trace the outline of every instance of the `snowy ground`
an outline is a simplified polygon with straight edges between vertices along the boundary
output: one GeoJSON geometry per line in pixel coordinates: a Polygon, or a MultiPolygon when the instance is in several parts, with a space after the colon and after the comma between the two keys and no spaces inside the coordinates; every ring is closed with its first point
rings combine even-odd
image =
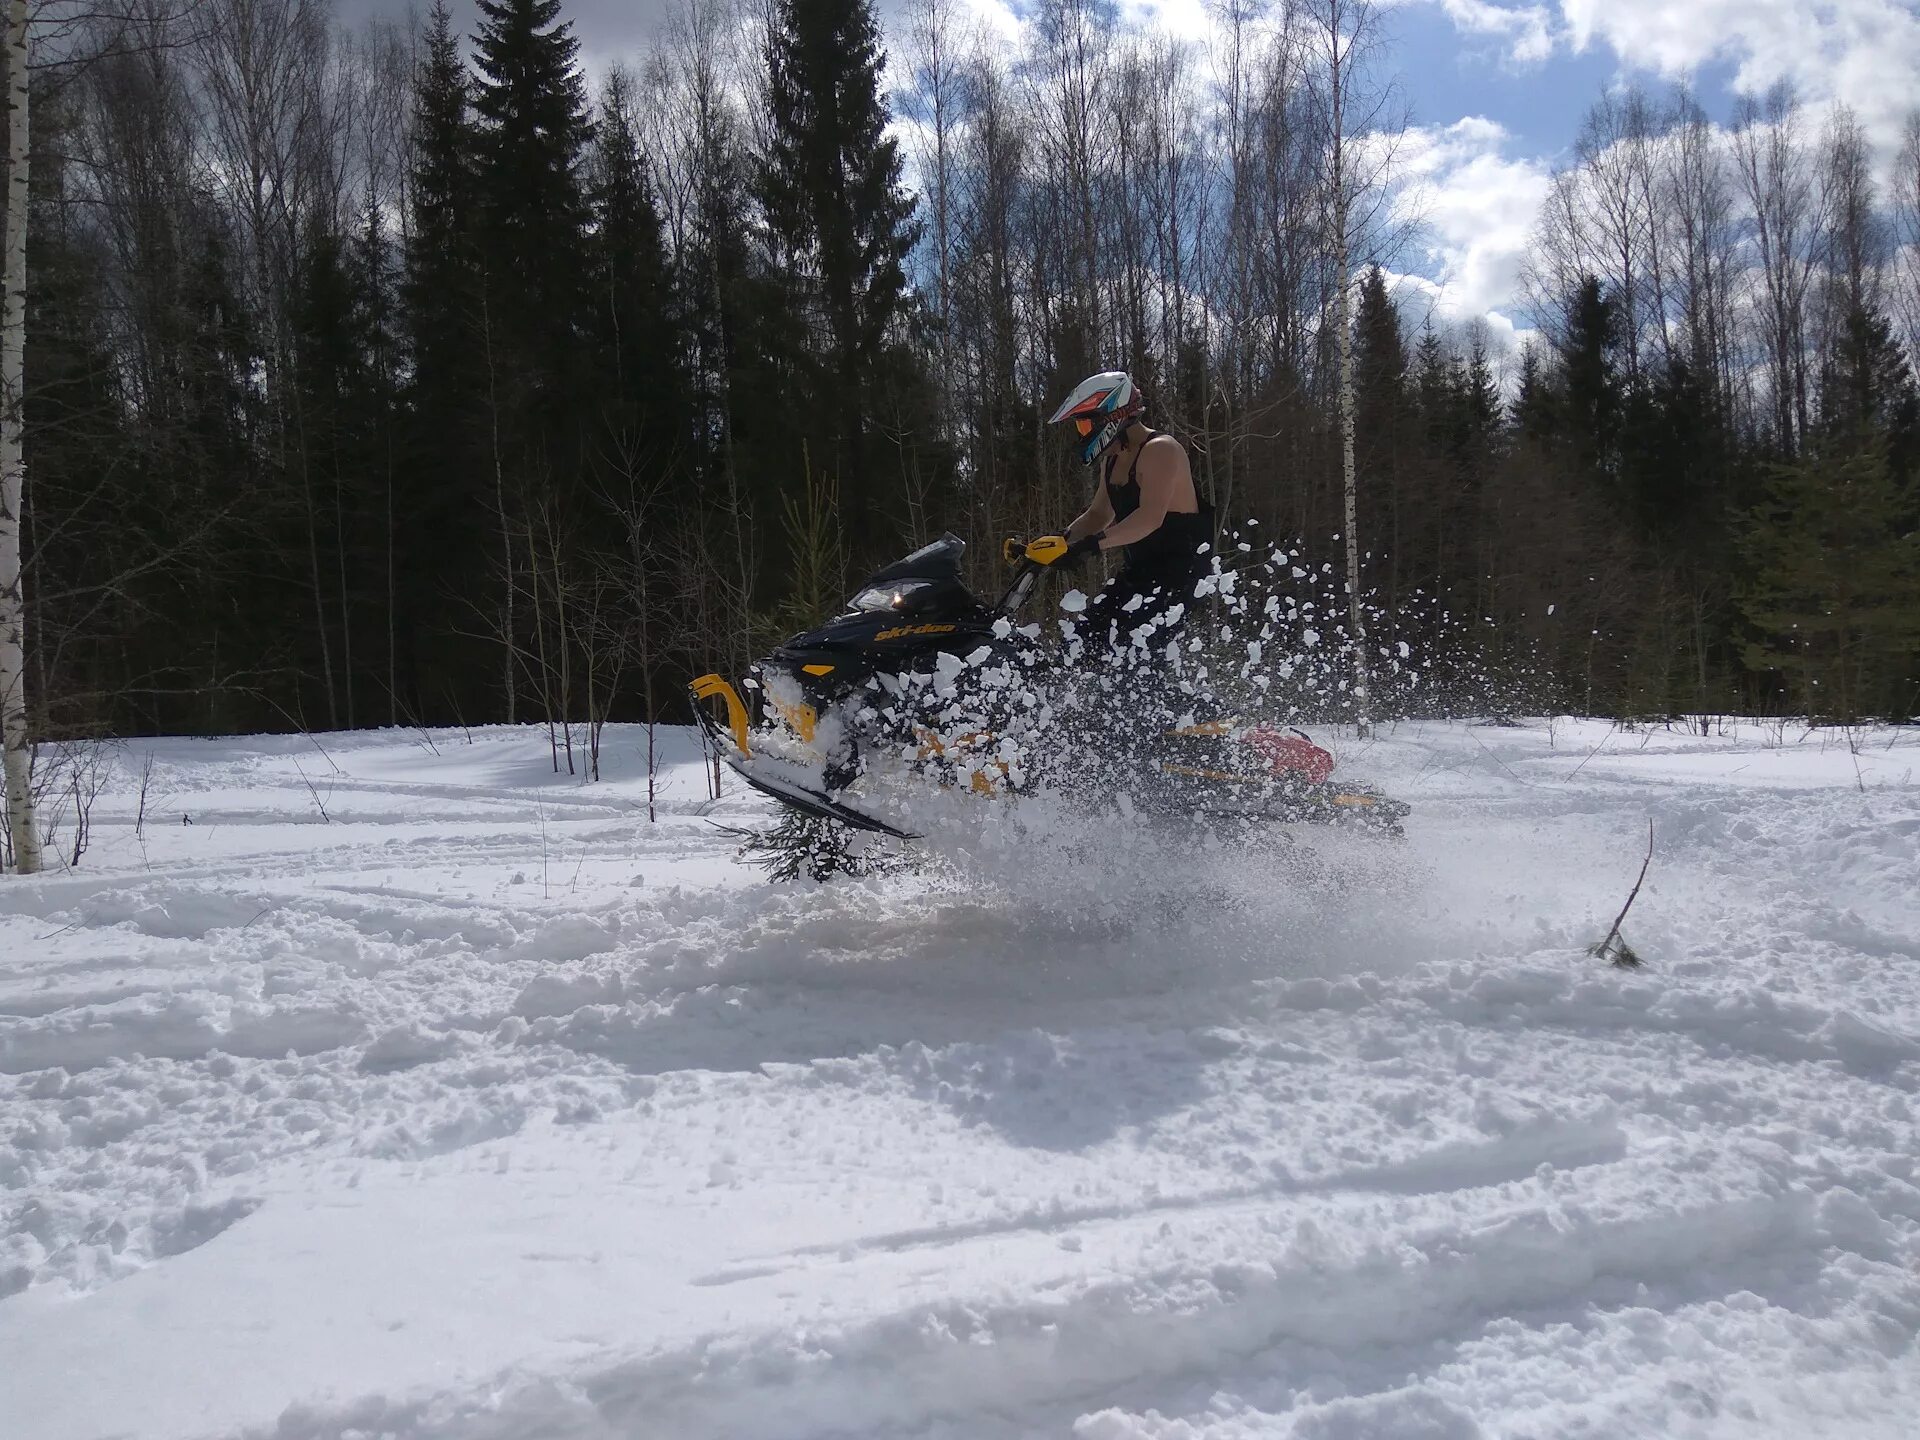
{"type": "Polygon", "coordinates": [[[1416,804],[1403,843],[1336,838],[1219,853],[1114,826],[1020,842],[990,830],[918,875],[779,890],[739,864],[713,820],[759,816],[751,796],[710,806],[680,734],[661,821],[647,824],[635,732],[612,735],[606,784],[554,777],[531,730],[131,745],[77,873],[0,881],[0,1425],[8,1440],[144,1437],[1120,1437],[1465,1440],[1469,1437],[1913,1436],[1920,1425],[1920,782],[1920,733],[1805,733],[1749,724],[1704,737],[1566,721],[1507,729],[1422,725],[1340,749],[1342,765],[1416,804]],[[1650,965],[1629,975],[1587,958],[1637,872],[1650,816],[1658,851],[1626,932],[1650,965]],[[156,759],[145,839],[133,833],[133,785],[148,752],[156,759]]]}

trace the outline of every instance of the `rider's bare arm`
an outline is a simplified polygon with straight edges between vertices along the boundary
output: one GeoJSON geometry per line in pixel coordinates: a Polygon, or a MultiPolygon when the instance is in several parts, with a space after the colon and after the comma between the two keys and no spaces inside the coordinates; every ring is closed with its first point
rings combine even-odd
{"type": "Polygon", "coordinates": [[[1139,455],[1136,472],[1140,493],[1140,505],[1126,520],[1104,527],[1106,532],[1100,543],[1102,551],[1132,544],[1144,539],[1158,529],[1184,489],[1186,463],[1183,450],[1176,442],[1156,439],[1148,442],[1139,455]]]}
{"type": "Polygon", "coordinates": [[[1100,531],[1112,525],[1114,520],[1110,499],[1104,483],[1098,483],[1094,497],[1086,510],[1072,522],[1065,533],[1066,537],[1070,542],[1100,531]]]}

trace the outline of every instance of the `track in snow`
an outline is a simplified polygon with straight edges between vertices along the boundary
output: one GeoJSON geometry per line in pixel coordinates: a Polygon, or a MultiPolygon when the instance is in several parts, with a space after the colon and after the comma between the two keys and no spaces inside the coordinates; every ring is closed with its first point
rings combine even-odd
{"type": "MultiPolygon", "coordinates": [[[[1407,726],[1341,761],[1417,805],[1403,846],[1322,836],[1253,853],[1211,853],[1106,825],[1006,850],[981,835],[920,875],[784,892],[762,886],[704,814],[697,763],[676,750],[663,821],[645,824],[634,734],[610,738],[612,779],[589,788],[552,776],[533,731],[437,735],[438,755],[401,732],[294,740],[155,743],[165,813],[134,841],[131,747],[82,870],[0,888],[0,1413],[19,1436],[829,1436],[1330,1437],[1903,1435],[1920,1400],[1915,1091],[1920,1088],[1920,737],[1632,732],[1564,721],[1516,729],[1407,726]],[[1627,931],[1653,966],[1628,976],[1585,958],[1631,881],[1648,815],[1660,849],[1627,931]]],[[[721,802],[730,824],[761,812],[743,797],[721,802]]]]}

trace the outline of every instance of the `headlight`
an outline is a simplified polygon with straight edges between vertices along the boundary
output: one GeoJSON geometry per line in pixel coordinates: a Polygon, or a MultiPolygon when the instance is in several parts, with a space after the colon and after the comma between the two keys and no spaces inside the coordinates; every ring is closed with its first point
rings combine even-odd
{"type": "Polygon", "coordinates": [[[908,597],[917,592],[931,587],[931,581],[903,581],[897,583],[867,588],[856,594],[851,601],[849,607],[852,611],[867,612],[879,612],[902,609],[908,597]]]}

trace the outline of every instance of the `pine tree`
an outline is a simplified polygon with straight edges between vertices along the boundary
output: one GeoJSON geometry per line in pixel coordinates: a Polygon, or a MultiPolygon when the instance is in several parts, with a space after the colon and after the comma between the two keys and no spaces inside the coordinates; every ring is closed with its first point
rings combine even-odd
{"type": "Polygon", "coordinates": [[[1821,377],[1818,428],[1824,443],[1830,445],[1865,436],[1883,437],[1891,476],[1897,485],[1912,478],[1920,455],[1920,391],[1887,319],[1869,306],[1859,303],[1849,308],[1821,377]]]}
{"type": "Polygon", "coordinates": [[[391,503],[396,576],[391,601],[399,704],[417,717],[429,706],[474,714],[487,690],[476,683],[480,657],[463,637],[473,632],[489,555],[487,460],[482,444],[487,375],[479,362],[482,301],[475,185],[477,139],[471,109],[472,79],[461,57],[446,0],[437,0],[430,14],[412,98],[414,141],[408,184],[409,214],[400,291],[403,338],[408,355],[407,416],[391,503]]]}
{"type": "Polygon", "coordinates": [[[1459,390],[1465,427],[1477,452],[1490,451],[1500,427],[1502,408],[1498,385],[1494,377],[1484,337],[1475,334],[1459,384],[1459,390]]]}
{"type": "Polygon", "coordinates": [[[403,295],[417,385],[428,391],[450,387],[471,347],[471,311],[474,303],[473,254],[473,175],[475,139],[470,112],[470,77],[460,56],[446,0],[435,0],[424,39],[424,53],[415,82],[413,101],[414,147],[409,182],[409,213],[403,295]]]}
{"type": "Polygon", "coordinates": [[[1371,417],[1377,419],[1385,410],[1397,414],[1398,408],[1404,403],[1408,368],[1407,355],[1398,312],[1386,288],[1383,271],[1375,264],[1361,278],[1355,318],[1355,384],[1361,403],[1362,425],[1367,424],[1369,400],[1375,406],[1371,417]]]}
{"type": "Polygon", "coordinates": [[[1548,443],[1556,432],[1558,408],[1550,375],[1542,360],[1541,346],[1533,343],[1522,345],[1520,373],[1509,411],[1509,421],[1519,435],[1530,442],[1542,445],[1548,443]]]}
{"type": "Polygon", "coordinates": [[[475,188],[488,307],[489,343],[497,366],[513,370],[515,400],[529,404],[566,397],[578,372],[589,210],[581,169],[591,132],[585,86],[578,64],[578,43],[556,0],[477,0],[482,23],[473,40],[478,77],[473,100],[477,126],[475,188]]]}
{"type": "Polygon", "coordinates": [[[1577,464],[1589,474],[1606,483],[1616,475],[1622,401],[1622,390],[1615,366],[1619,324],[1616,307],[1598,278],[1590,275],[1581,280],[1567,302],[1564,333],[1560,341],[1561,387],[1566,436],[1577,464]]]}
{"type": "Polygon", "coordinates": [[[550,724],[570,702],[571,674],[563,597],[575,577],[562,574],[579,538],[596,534],[586,495],[593,426],[602,407],[598,376],[593,373],[587,310],[592,261],[587,239],[590,215],[582,167],[591,133],[576,40],[557,0],[477,0],[481,24],[474,37],[475,202],[480,270],[478,349],[486,449],[484,470],[493,525],[489,624],[497,632],[507,719],[515,718],[522,688],[531,681],[550,724]]]}
{"type": "Polygon", "coordinates": [[[1847,721],[1873,714],[1900,714],[1908,710],[1920,647],[1920,533],[1910,529],[1908,502],[1890,471],[1884,437],[1869,435],[1848,445],[1820,447],[1795,463],[1776,465],[1769,476],[1766,500],[1748,516],[1741,546],[1751,573],[1741,595],[1742,608],[1760,635],[1745,650],[1749,666],[1785,676],[1794,700],[1810,714],[1847,721]]]}
{"type": "Polygon", "coordinates": [[[1423,331],[1415,350],[1413,365],[1413,382],[1423,415],[1436,439],[1444,434],[1451,417],[1451,377],[1445,347],[1430,323],[1423,331]]]}
{"type": "Polygon", "coordinates": [[[350,256],[360,303],[356,326],[364,348],[363,389],[354,402],[361,411],[369,501],[375,508],[374,524],[380,543],[363,560],[378,567],[372,593],[378,597],[379,659],[373,671],[381,698],[378,708],[392,726],[419,713],[403,701],[400,676],[398,599],[402,586],[397,485],[402,474],[399,431],[401,334],[395,271],[395,256],[382,205],[370,183],[350,256]]]}
{"type": "Polygon", "coordinates": [[[881,91],[884,62],[872,0],[776,0],[767,38],[767,150],[756,176],[775,264],[790,276],[788,300],[804,398],[797,415],[823,441],[812,452],[839,479],[856,558],[869,558],[882,543],[887,506],[870,440],[868,416],[888,409],[881,392],[889,381],[883,363],[889,340],[907,312],[906,258],[916,238],[913,200],[902,186],[902,163],[881,91]]]}
{"type": "MultiPolygon", "coordinates": [[[[1397,613],[1405,548],[1401,525],[1404,456],[1418,444],[1410,423],[1412,413],[1407,378],[1407,358],[1398,312],[1387,290],[1381,268],[1375,264],[1361,277],[1354,323],[1355,444],[1356,478],[1363,515],[1362,533],[1373,538],[1380,555],[1373,582],[1381,590],[1388,617],[1397,613]]],[[[1391,631],[1378,637],[1385,643],[1393,638],[1391,631]]]]}
{"type": "Polygon", "coordinates": [[[661,460],[673,457],[687,445],[683,372],[686,342],[653,188],[627,101],[628,80],[617,76],[601,109],[594,145],[593,327],[598,371],[610,387],[607,422],[624,430],[645,431],[644,445],[661,460]]]}
{"type": "Polygon", "coordinates": [[[356,649],[356,620],[367,613],[373,577],[365,572],[367,560],[379,553],[370,531],[375,512],[369,441],[367,305],[352,256],[343,238],[317,216],[304,237],[290,310],[294,385],[295,449],[312,513],[307,518],[308,544],[320,552],[318,564],[331,644],[337,657],[338,717],[350,728],[359,722],[355,669],[366,657],[356,649]]]}

